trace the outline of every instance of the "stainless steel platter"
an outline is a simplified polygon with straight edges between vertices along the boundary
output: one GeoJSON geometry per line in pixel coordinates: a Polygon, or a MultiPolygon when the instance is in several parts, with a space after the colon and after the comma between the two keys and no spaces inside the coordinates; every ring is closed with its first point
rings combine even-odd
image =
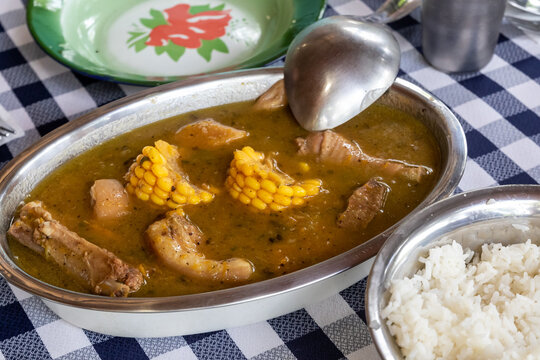
{"type": "MultiPolygon", "coordinates": [[[[78,326],[95,331],[118,336],[143,337],[178,335],[209,331],[256,322],[290,312],[327,297],[353,284],[368,274],[374,256],[388,237],[400,223],[406,222],[412,214],[376,237],[340,255],[305,269],[280,277],[235,288],[193,295],[156,298],[111,298],[73,292],[55,287],[29,276],[15,264],[10,253],[5,234],[14,211],[33,187],[60,165],[96,145],[132,129],[183,113],[218,105],[254,99],[283,76],[282,68],[268,68],[212,75],[169,84],[147,90],[106,105],[52,132],[10,162],[0,173],[0,273],[12,284],[44,299],[45,303],[62,318],[78,326]]],[[[433,190],[417,208],[420,209],[452,193],[461,177],[466,162],[466,148],[465,137],[457,119],[445,105],[428,93],[407,81],[398,79],[380,101],[410,113],[425,123],[435,136],[441,149],[442,165],[441,177],[433,190]]]]}

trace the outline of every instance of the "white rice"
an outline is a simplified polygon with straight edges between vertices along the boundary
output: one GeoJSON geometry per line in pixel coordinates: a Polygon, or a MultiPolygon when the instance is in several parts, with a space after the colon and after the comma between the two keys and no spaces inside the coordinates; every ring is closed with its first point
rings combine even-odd
{"type": "Polygon", "coordinates": [[[499,244],[483,245],[480,253],[475,253],[456,242],[430,249],[427,258],[418,259],[424,266],[413,277],[395,281],[391,284],[389,303],[381,313],[406,359],[540,359],[540,247],[528,242],[506,246],[499,244]]]}

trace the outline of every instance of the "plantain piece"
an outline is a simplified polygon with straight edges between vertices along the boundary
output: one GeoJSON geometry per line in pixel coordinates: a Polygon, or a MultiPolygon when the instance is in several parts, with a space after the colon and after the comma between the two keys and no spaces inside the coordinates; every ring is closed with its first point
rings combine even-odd
{"type": "Polygon", "coordinates": [[[190,183],[187,177],[178,164],[180,157],[177,147],[162,140],[157,140],[153,146],[148,146],[144,147],[124,177],[127,182],[125,186],[128,193],[133,194],[142,201],[149,201],[160,206],[167,206],[173,209],[177,209],[184,205],[188,204],[195,205],[201,203],[207,203],[213,200],[215,195],[190,183]]]}
{"type": "Polygon", "coordinates": [[[252,147],[247,146],[234,152],[234,158],[231,162],[225,185],[230,195],[235,199],[258,210],[264,210],[269,209],[273,211],[281,211],[292,206],[303,205],[307,198],[317,195],[320,191],[322,185],[322,181],[318,179],[313,179],[297,182],[289,176],[279,171],[274,165],[271,160],[265,158],[264,154],[255,151],[252,147]]]}

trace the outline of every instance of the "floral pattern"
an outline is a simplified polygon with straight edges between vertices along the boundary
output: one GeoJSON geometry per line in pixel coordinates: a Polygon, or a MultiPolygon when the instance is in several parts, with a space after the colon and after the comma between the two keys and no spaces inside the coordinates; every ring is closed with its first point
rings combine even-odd
{"type": "Polygon", "coordinates": [[[130,37],[127,41],[129,47],[138,52],[149,46],[153,47],[157,56],[166,52],[173,61],[178,61],[187,49],[196,49],[198,54],[207,61],[211,60],[213,50],[228,54],[228,48],[221,38],[226,34],[226,29],[231,19],[230,10],[224,10],[225,3],[212,8],[210,5],[192,6],[185,4],[178,4],[170,8],[166,9],[162,12],[154,9],[150,10],[150,18],[141,18],[140,23],[149,30],[143,31],[137,30],[129,32],[130,37]]]}

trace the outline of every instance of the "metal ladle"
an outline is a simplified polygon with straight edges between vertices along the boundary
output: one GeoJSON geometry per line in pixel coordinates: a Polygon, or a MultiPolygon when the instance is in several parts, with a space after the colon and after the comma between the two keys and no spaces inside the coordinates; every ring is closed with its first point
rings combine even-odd
{"type": "Polygon", "coordinates": [[[285,88],[290,108],[300,125],[308,130],[315,131],[333,128],[351,119],[369,106],[391,86],[398,73],[400,61],[400,49],[397,41],[388,29],[383,25],[363,22],[361,18],[341,16],[333,16],[314,23],[298,34],[291,44],[287,53],[284,70],[285,88]]]}

